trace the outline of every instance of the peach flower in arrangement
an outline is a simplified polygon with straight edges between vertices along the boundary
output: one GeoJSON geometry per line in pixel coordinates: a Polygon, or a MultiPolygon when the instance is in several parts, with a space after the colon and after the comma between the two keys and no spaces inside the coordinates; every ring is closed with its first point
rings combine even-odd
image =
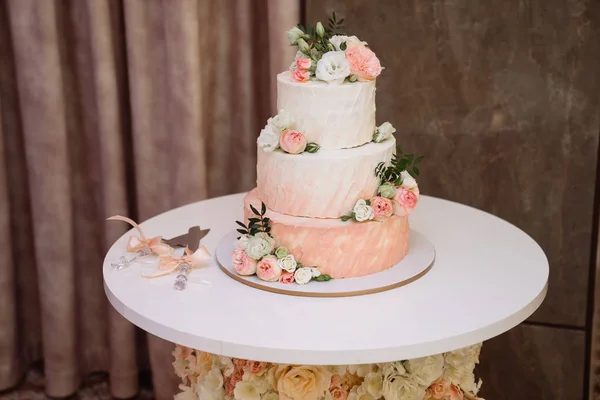
{"type": "Polygon", "coordinates": [[[277,282],[282,274],[282,269],[278,266],[278,262],[277,257],[270,255],[264,257],[259,261],[256,272],[257,276],[262,280],[270,282],[277,282]]]}
{"type": "Polygon", "coordinates": [[[290,72],[290,76],[293,81],[304,83],[302,82],[308,82],[310,78],[310,72],[307,70],[296,68],[290,72]]]}
{"type": "Polygon", "coordinates": [[[311,59],[302,57],[295,59],[295,65],[297,69],[303,70],[307,70],[311,67],[312,63],[311,59]]]}
{"type": "Polygon", "coordinates": [[[435,399],[443,399],[445,396],[449,388],[449,383],[445,378],[441,377],[434,381],[428,389],[432,392],[430,398],[435,399]]]}
{"type": "Polygon", "coordinates": [[[246,364],[247,369],[248,368],[249,372],[255,375],[261,375],[265,372],[267,367],[269,364],[264,362],[252,361],[247,361],[246,364]]]}
{"type": "Polygon", "coordinates": [[[393,198],[394,206],[394,215],[404,216],[408,215],[413,212],[419,200],[420,196],[419,191],[417,186],[413,190],[402,187],[398,187],[396,193],[393,198]]]}
{"type": "Polygon", "coordinates": [[[282,283],[286,284],[295,282],[294,281],[294,273],[292,272],[283,272],[279,279],[279,282],[282,283]]]}
{"type": "Polygon", "coordinates": [[[375,79],[380,74],[382,69],[379,60],[373,51],[367,47],[355,45],[350,47],[346,51],[346,58],[348,61],[350,68],[351,74],[357,76],[359,81],[369,81],[375,79]]]}
{"type": "Polygon", "coordinates": [[[380,196],[376,196],[370,200],[370,204],[373,210],[374,214],[374,219],[379,220],[390,217],[393,212],[393,204],[391,200],[380,196]]]}
{"type": "Polygon", "coordinates": [[[340,375],[334,375],[331,380],[329,391],[333,400],[346,400],[348,396],[348,390],[343,387],[340,375]]]}
{"type": "Polygon", "coordinates": [[[280,400],[317,400],[323,397],[329,388],[332,374],[324,366],[309,366],[303,365],[299,366],[279,365],[269,370],[269,383],[278,391],[280,400]]]}
{"type": "Polygon", "coordinates": [[[240,248],[236,248],[233,252],[232,257],[232,264],[235,271],[240,275],[247,276],[255,274],[257,269],[257,261],[249,257],[244,249],[240,248]]]}
{"type": "Polygon", "coordinates": [[[305,136],[300,132],[296,130],[284,130],[280,137],[280,147],[286,152],[292,154],[298,154],[302,153],[306,149],[307,143],[305,136]]]}
{"type": "Polygon", "coordinates": [[[447,392],[447,398],[450,400],[463,400],[464,398],[462,391],[456,386],[454,385],[450,385],[447,392]]]}

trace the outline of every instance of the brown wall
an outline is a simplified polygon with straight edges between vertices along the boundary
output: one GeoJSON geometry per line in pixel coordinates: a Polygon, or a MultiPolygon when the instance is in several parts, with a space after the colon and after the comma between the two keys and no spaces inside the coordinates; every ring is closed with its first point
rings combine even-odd
{"type": "Polygon", "coordinates": [[[420,180],[421,192],[475,206],[510,221],[533,237],[545,250],[551,265],[549,294],[543,305],[526,323],[486,343],[479,373],[484,379],[483,396],[490,399],[580,399],[584,397],[586,323],[599,131],[600,87],[600,1],[542,0],[519,1],[465,0],[306,0],[306,22],[325,21],[332,10],[346,17],[346,30],[367,41],[377,53],[386,69],[378,80],[377,103],[378,124],[389,119],[397,129],[396,137],[403,149],[426,155],[420,180]]]}

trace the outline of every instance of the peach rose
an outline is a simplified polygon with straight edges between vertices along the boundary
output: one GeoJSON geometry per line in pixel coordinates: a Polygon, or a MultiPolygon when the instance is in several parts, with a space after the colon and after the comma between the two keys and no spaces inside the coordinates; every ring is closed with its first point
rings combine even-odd
{"type": "Polygon", "coordinates": [[[406,216],[413,212],[419,200],[420,196],[418,188],[416,187],[412,190],[401,187],[398,187],[396,193],[393,198],[394,202],[394,214],[401,216],[406,216]]]}
{"type": "Polygon", "coordinates": [[[295,64],[298,70],[299,69],[303,70],[307,70],[311,67],[312,63],[311,59],[302,57],[295,60],[295,64]]]}
{"type": "Polygon", "coordinates": [[[463,400],[464,398],[462,391],[456,386],[455,385],[451,385],[448,389],[449,400],[463,400]]]}
{"type": "Polygon", "coordinates": [[[377,196],[370,199],[370,204],[373,210],[374,214],[374,219],[380,219],[387,218],[391,216],[393,212],[393,202],[389,199],[377,196]]]}
{"type": "Polygon", "coordinates": [[[330,390],[336,387],[341,387],[342,385],[342,379],[339,374],[338,376],[337,374],[332,376],[330,384],[330,390]]]}
{"type": "Polygon", "coordinates": [[[272,255],[264,256],[261,261],[259,261],[256,272],[257,276],[262,280],[272,282],[277,282],[282,274],[282,269],[278,265],[278,261],[276,257],[272,255]]]}
{"type": "Polygon", "coordinates": [[[431,387],[430,387],[425,390],[424,399],[425,400],[429,400],[434,399],[433,395],[433,391],[432,391],[431,387]]]}
{"type": "Polygon", "coordinates": [[[297,68],[292,71],[291,70],[290,76],[293,81],[300,82],[305,82],[309,81],[310,77],[310,72],[306,70],[297,68]]]}
{"type": "Polygon", "coordinates": [[[236,248],[233,252],[232,257],[232,261],[233,269],[240,275],[248,276],[256,273],[257,265],[257,261],[251,258],[246,254],[245,250],[240,248],[236,248]]]}
{"type": "Polygon", "coordinates": [[[265,371],[268,365],[268,363],[255,361],[247,361],[246,363],[246,367],[250,373],[254,374],[255,375],[262,375],[265,371]]]}
{"type": "Polygon", "coordinates": [[[332,374],[325,367],[319,366],[299,366],[279,365],[269,370],[269,382],[279,393],[280,400],[316,400],[323,397],[329,388],[332,374]]]}
{"type": "Polygon", "coordinates": [[[346,50],[346,58],[350,66],[351,74],[357,75],[359,81],[369,81],[375,79],[380,74],[382,69],[379,60],[373,51],[367,47],[361,46],[353,46],[346,50]]]}
{"type": "Polygon", "coordinates": [[[279,279],[279,282],[284,284],[293,283],[294,281],[294,273],[292,272],[282,272],[282,274],[279,279]]]}
{"type": "Polygon", "coordinates": [[[335,400],[346,400],[348,395],[348,393],[345,389],[340,386],[330,389],[330,391],[331,397],[335,400]]]}
{"type": "Polygon", "coordinates": [[[446,394],[447,391],[449,386],[449,383],[445,378],[441,377],[434,381],[430,387],[434,399],[443,399],[446,394]]]}
{"type": "Polygon", "coordinates": [[[227,396],[233,396],[234,389],[238,382],[242,380],[244,374],[242,370],[237,370],[237,369],[228,377],[224,378],[224,386],[225,392],[227,396]]]}
{"type": "Polygon", "coordinates": [[[303,152],[306,148],[307,142],[305,136],[301,132],[294,130],[285,130],[280,136],[280,147],[286,152],[292,154],[299,154],[303,152]]]}

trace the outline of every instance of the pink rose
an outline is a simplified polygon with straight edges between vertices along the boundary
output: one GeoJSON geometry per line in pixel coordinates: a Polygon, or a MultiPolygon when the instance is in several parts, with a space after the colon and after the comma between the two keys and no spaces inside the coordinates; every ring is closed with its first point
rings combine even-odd
{"type": "Polygon", "coordinates": [[[381,67],[379,59],[376,56],[374,52],[367,47],[361,46],[353,46],[346,50],[346,58],[348,61],[350,68],[351,74],[357,75],[359,81],[367,81],[375,79],[381,72],[381,67]]]}
{"type": "Polygon", "coordinates": [[[398,187],[396,193],[393,198],[394,202],[394,214],[400,216],[404,216],[409,215],[413,211],[417,204],[419,200],[420,196],[419,191],[416,187],[412,190],[401,187],[398,187]]]}
{"type": "Polygon", "coordinates": [[[267,256],[263,257],[261,261],[259,261],[258,266],[256,272],[257,276],[262,280],[270,282],[277,282],[282,274],[282,269],[278,265],[278,261],[276,257],[272,255],[267,256]]]}
{"type": "Polygon", "coordinates": [[[332,388],[330,390],[331,397],[335,400],[346,400],[348,393],[345,389],[340,386],[332,388]]]}
{"type": "Polygon", "coordinates": [[[373,209],[374,215],[374,219],[380,219],[387,218],[391,216],[393,211],[393,204],[391,200],[383,197],[376,196],[370,200],[370,204],[373,209]]]}
{"type": "Polygon", "coordinates": [[[297,69],[306,70],[307,70],[311,67],[312,63],[311,59],[307,58],[297,58],[295,62],[297,69]]]}
{"type": "Polygon", "coordinates": [[[247,361],[246,366],[250,373],[254,374],[255,375],[261,375],[265,370],[268,365],[268,364],[264,362],[252,361],[247,361]]]}
{"type": "Polygon", "coordinates": [[[224,384],[225,394],[228,396],[233,396],[234,389],[237,384],[237,383],[241,381],[243,377],[243,371],[241,370],[237,370],[237,369],[228,377],[224,377],[224,384]]]}
{"type": "Polygon", "coordinates": [[[282,283],[286,284],[295,282],[294,281],[294,273],[292,272],[283,272],[279,279],[279,282],[282,283]]]}
{"type": "Polygon", "coordinates": [[[285,130],[280,136],[280,146],[285,152],[293,154],[298,154],[303,152],[306,148],[307,142],[305,136],[301,132],[294,130],[285,130]]]}
{"type": "Polygon", "coordinates": [[[233,252],[232,257],[232,261],[233,269],[240,275],[248,276],[256,273],[257,265],[257,261],[249,257],[246,253],[244,249],[240,248],[236,248],[233,252]]]}
{"type": "Polygon", "coordinates": [[[300,82],[305,82],[309,81],[310,77],[310,72],[306,70],[297,68],[292,71],[291,70],[290,76],[293,81],[300,82]]]}
{"type": "Polygon", "coordinates": [[[432,393],[432,397],[435,399],[443,399],[449,387],[449,383],[445,378],[441,377],[434,381],[430,387],[432,393]]]}
{"type": "Polygon", "coordinates": [[[341,375],[333,375],[331,379],[330,388],[330,390],[336,387],[341,387],[342,385],[342,380],[340,376],[341,375]]]}

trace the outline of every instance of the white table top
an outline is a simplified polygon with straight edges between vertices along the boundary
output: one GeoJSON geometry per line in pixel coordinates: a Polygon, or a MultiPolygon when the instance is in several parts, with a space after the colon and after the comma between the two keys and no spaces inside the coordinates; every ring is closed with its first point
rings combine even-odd
{"type": "MultiPolygon", "coordinates": [[[[411,216],[411,228],[424,234],[436,247],[436,264],[425,276],[406,286],[373,295],[342,298],[309,298],[274,294],[246,286],[225,275],[215,263],[191,273],[190,280],[208,280],[211,286],[190,282],[186,290],[179,292],[173,289],[174,275],[147,280],[140,276],[146,266],[134,265],[120,271],[113,271],[109,263],[124,254],[129,232],[119,239],[108,252],[103,267],[105,290],[111,304],[127,319],[144,330],[170,341],[216,354],[269,362],[303,364],[354,364],[402,360],[440,353],[481,342],[509,330],[531,315],[540,305],[546,294],[549,269],[547,258],[535,241],[518,228],[492,215],[464,205],[423,195],[416,211],[411,216]]],[[[168,238],[184,233],[193,225],[211,229],[202,242],[212,254],[221,238],[236,227],[234,221],[242,219],[242,193],[200,202],[169,211],[140,224],[148,237],[160,235],[168,238]]]]}

